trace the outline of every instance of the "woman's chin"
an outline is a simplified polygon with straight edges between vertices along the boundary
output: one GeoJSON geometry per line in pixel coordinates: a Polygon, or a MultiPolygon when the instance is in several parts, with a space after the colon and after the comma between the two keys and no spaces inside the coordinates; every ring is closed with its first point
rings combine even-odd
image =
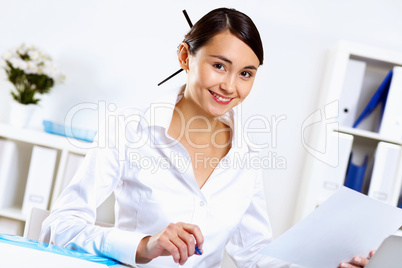
{"type": "Polygon", "coordinates": [[[212,117],[219,117],[223,115],[227,112],[227,109],[218,109],[220,110],[213,109],[215,110],[210,110],[209,113],[212,117]]]}

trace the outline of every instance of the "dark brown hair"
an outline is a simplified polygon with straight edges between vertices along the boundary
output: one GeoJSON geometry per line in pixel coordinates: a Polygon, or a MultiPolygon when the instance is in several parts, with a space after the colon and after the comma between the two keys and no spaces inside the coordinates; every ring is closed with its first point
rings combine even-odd
{"type": "Polygon", "coordinates": [[[190,54],[195,55],[198,49],[208,44],[214,36],[224,31],[228,31],[248,45],[253,51],[259,59],[261,66],[263,63],[264,55],[262,42],[258,30],[252,20],[245,14],[234,9],[224,8],[219,8],[209,12],[200,19],[185,36],[183,42],[188,43],[190,54]]]}

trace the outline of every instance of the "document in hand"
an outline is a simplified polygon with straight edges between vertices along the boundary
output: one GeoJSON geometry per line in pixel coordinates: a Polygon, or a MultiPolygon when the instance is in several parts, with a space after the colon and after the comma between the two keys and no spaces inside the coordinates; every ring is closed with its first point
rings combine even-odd
{"type": "Polygon", "coordinates": [[[384,239],[395,232],[402,224],[402,210],[396,207],[377,201],[346,187],[342,187],[312,213],[298,223],[263,249],[260,253],[297,264],[310,268],[331,268],[338,267],[339,263],[343,261],[350,261],[353,256],[367,256],[370,251],[378,248],[384,239]]]}

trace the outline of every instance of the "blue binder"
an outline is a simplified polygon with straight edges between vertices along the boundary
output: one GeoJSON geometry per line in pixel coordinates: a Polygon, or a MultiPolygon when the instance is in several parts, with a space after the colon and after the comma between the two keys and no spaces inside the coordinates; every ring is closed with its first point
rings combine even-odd
{"type": "Polygon", "coordinates": [[[352,162],[353,154],[354,153],[351,153],[345,181],[344,185],[349,188],[359,192],[363,191],[362,190],[364,181],[365,173],[367,168],[368,160],[368,156],[366,155],[363,165],[359,166],[360,165],[356,165],[352,162]]]}
{"type": "MultiPolygon", "coordinates": [[[[402,209],[402,195],[401,193],[398,200],[398,205],[396,206],[402,209]]],[[[401,192],[402,194],[402,189],[401,188],[401,192]]]]}
{"type": "Polygon", "coordinates": [[[381,111],[381,115],[383,114],[385,107],[386,100],[388,95],[389,89],[391,83],[393,72],[393,70],[391,69],[375,93],[372,97],[367,105],[356,121],[353,126],[353,128],[355,128],[366,118],[371,114],[376,107],[380,104],[382,105],[381,111]]]}

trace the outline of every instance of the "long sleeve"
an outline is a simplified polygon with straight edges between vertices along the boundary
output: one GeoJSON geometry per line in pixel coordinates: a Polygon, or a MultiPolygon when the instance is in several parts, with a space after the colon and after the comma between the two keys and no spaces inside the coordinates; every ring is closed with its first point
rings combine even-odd
{"type": "Polygon", "coordinates": [[[96,217],[96,209],[113,191],[120,180],[122,173],[123,167],[117,156],[118,150],[112,147],[106,148],[96,148],[89,152],[85,158],[84,162],[65,191],[60,196],[54,206],[49,217],[43,222],[40,240],[68,248],[105,256],[110,257],[127,264],[134,265],[137,246],[145,234],[120,230],[116,228],[105,228],[94,225],[96,217]]]}
{"type": "Polygon", "coordinates": [[[228,253],[238,267],[253,267],[257,268],[261,267],[268,268],[303,268],[300,266],[296,265],[257,253],[272,240],[272,234],[270,224],[267,213],[266,204],[261,171],[258,171],[255,186],[255,190],[253,198],[237,229],[226,247],[228,253]]]}
{"type": "MultiPolygon", "coordinates": [[[[293,267],[274,259],[258,255],[259,250],[271,240],[271,233],[266,208],[261,176],[256,176],[256,169],[243,168],[244,161],[251,160],[248,154],[250,150],[242,143],[232,143],[240,146],[233,146],[225,158],[212,174],[201,190],[195,181],[189,154],[183,148],[172,143],[172,138],[167,134],[172,117],[174,104],[180,100],[180,95],[170,97],[165,101],[151,105],[146,109],[125,108],[118,112],[115,118],[118,124],[112,124],[104,136],[110,135],[103,140],[100,132],[98,147],[89,152],[73,180],[54,205],[50,215],[43,223],[41,239],[57,245],[110,257],[130,265],[135,265],[135,255],[140,241],[147,235],[154,235],[173,222],[186,222],[199,225],[205,238],[203,246],[204,254],[192,256],[182,267],[216,268],[220,266],[224,249],[227,244],[227,250],[239,267],[293,267]],[[113,191],[115,195],[115,228],[104,228],[94,225],[96,217],[96,209],[113,191]]],[[[178,267],[171,256],[161,256],[140,267],[178,267]]],[[[230,112],[227,117],[234,119],[235,115],[230,112]]],[[[236,128],[236,120],[234,120],[234,132],[236,128]]]]}

